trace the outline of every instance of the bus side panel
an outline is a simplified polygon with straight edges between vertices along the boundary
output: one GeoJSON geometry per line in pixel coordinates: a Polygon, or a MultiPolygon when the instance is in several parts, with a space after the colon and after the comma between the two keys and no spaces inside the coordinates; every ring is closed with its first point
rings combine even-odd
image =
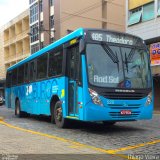
{"type": "Polygon", "coordinates": [[[48,80],[46,80],[29,84],[25,87],[28,88],[25,90],[24,99],[22,96],[21,99],[23,107],[22,105],[22,110],[32,114],[39,115],[41,114],[46,115],[50,115],[50,104],[52,96],[57,95],[62,102],[65,100],[65,78],[63,77],[59,77],[61,78],[56,78],[48,80]]]}

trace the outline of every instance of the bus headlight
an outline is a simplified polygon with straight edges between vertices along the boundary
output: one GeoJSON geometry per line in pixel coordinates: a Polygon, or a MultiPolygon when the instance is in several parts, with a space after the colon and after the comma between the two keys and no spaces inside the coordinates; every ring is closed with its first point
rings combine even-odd
{"type": "Polygon", "coordinates": [[[103,106],[103,105],[99,97],[98,93],[91,89],[89,89],[89,92],[92,99],[93,103],[98,105],[103,106]]]}
{"type": "Polygon", "coordinates": [[[152,101],[152,92],[150,92],[147,97],[146,104],[146,106],[150,105],[152,101]]]}

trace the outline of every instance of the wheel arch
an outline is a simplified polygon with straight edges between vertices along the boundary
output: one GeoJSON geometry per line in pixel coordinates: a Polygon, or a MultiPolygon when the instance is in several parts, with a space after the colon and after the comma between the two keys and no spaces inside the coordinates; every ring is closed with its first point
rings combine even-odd
{"type": "Polygon", "coordinates": [[[16,106],[17,101],[21,102],[20,101],[18,97],[16,97],[15,100],[15,108],[16,106]]]}
{"type": "Polygon", "coordinates": [[[50,101],[50,115],[51,113],[54,109],[55,105],[57,101],[60,101],[60,97],[59,99],[58,95],[53,95],[50,101]]]}

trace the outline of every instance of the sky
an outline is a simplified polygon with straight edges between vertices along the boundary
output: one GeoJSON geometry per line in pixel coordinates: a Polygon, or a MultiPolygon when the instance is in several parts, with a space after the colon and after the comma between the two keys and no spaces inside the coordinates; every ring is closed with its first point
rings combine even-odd
{"type": "Polygon", "coordinates": [[[28,8],[29,8],[29,0],[0,0],[0,27],[8,22],[24,11],[28,8]]]}

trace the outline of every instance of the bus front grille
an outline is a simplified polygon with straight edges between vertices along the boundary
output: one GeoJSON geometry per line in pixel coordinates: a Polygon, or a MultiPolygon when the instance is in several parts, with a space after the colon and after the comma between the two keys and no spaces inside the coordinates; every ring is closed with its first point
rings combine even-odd
{"type": "Polygon", "coordinates": [[[128,104],[124,106],[124,104],[109,104],[107,105],[111,108],[109,109],[119,109],[117,110],[121,109],[120,110],[124,109],[127,110],[125,109],[129,110],[136,109],[140,109],[141,105],[142,104],[128,104]]]}
{"type": "Polygon", "coordinates": [[[113,92],[115,93],[111,92],[113,93],[109,92],[105,92],[107,93],[102,93],[100,94],[106,98],[111,99],[126,100],[139,100],[147,96],[146,94],[142,93],[119,93],[113,92]]]}

